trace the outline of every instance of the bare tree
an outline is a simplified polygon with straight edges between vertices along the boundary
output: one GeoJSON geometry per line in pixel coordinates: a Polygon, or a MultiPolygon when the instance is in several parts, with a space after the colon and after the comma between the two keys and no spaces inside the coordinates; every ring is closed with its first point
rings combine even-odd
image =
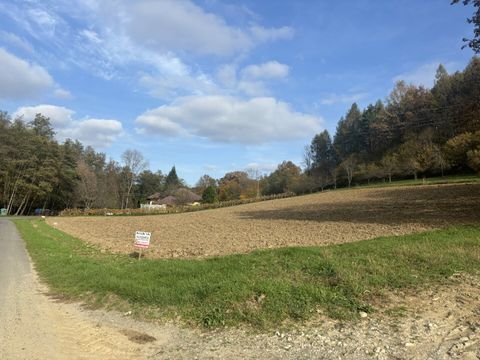
{"type": "Polygon", "coordinates": [[[347,159],[343,161],[340,165],[345,171],[347,175],[348,185],[348,187],[351,187],[351,184],[353,177],[355,171],[357,166],[357,161],[354,155],[350,155],[347,159]]]}
{"type": "Polygon", "coordinates": [[[129,200],[131,195],[132,189],[137,179],[139,174],[148,167],[148,163],[140,152],[136,150],[127,149],[122,155],[122,160],[124,167],[124,178],[125,193],[124,198],[122,202],[122,208],[128,208],[129,204],[129,200]]]}
{"type": "Polygon", "coordinates": [[[260,196],[260,182],[261,174],[260,170],[256,167],[254,167],[246,169],[246,171],[250,179],[254,180],[256,183],[256,198],[259,198],[260,196]]]}

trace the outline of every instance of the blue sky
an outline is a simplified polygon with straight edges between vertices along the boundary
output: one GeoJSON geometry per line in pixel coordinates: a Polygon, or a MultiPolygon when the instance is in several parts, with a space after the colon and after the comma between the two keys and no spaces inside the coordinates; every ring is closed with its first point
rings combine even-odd
{"type": "Polygon", "coordinates": [[[0,109],[30,120],[38,111],[50,117],[60,141],[68,137],[78,139],[118,161],[122,152],[129,148],[139,150],[149,162],[151,170],[167,172],[175,164],[179,175],[192,186],[203,173],[219,178],[229,171],[257,168],[264,173],[271,172],[282,160],[291,160],[300,165],[304,148],[316,133],[326,129],[333,135],[338,120],[355,100],[361,107],[386,97],[398,79],[430,87],[439,62],[451,72],[463,69],[473,55],[469,49],[461,50],[462,38],[471,36],[472,26],[465,22],[473,9],[461,5],[451,6],[449,0],[374,0],[342,1],[312,0],[26,0],[7,1],[0,0],[0,109]]]}

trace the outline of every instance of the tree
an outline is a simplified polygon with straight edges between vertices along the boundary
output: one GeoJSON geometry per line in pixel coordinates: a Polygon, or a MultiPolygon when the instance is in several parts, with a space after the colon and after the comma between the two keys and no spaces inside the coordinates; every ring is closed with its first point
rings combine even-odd
{"type": "Polygon", "coordinates": [[[353,103],[346,116],[339,121],[334,139],[334,147],[341,160],[346,159],[350,154],[357,153],[359,150],[363,135],[361,132],[361,118],[362,114],[357,104],[353,103]]]}
{"type": "Polygon", "coordinates": [[[478,173],[480,174],[480,147],[476,147],[478,148],[468,151],[467,155],[468,161],[469,166],[478,173]]]}
{"type": "Polygon", "coordinates": [[[277,169],[267,177],[265,178],[265,182],[264,193],[267,195],[284,193],[292,191],[296,188],[299,182],[301,175],[301,169],[291,161],[284,161],[278,165],[277,169]]]}
{"type": "Polygon", "coordinates": [[[221,201],[234,200],[242,198],[248,197],[249,195],[254,196],[254,194],[249,194],[250,190],[254,188],[254,181],[249,178],[247,173],[243,171],[234,171],[234,172],[225,173],[224,177],[219,180],[219,198],[221,201]]]}
{"type": "Polygon", "coordinates": [[[201,192],[198,193],[203,193],[203,191],[207,188],[211,186],[216,187],[217,181],[209,175],[205,174],[206,175],[201,176],[197,182],[196,184],[196,188],[201,192]]]}
{"type": "Polygon", "coordinates": [[[46,117],[39,113],[37,113],[34,118],[29,124],[29,125],[33,130],[34,134],[38,136],[48,138],[46,139],[52,140],[55,134],[52,127],[50,123],[50,118],[46,117]]]}
{"type": "Polygon", "coordinates": [[[340,165],[341,169],[342,167],[347,175],[348,187],[351,187],[352,180],[356,169],[357,167],[357,160],[356,155],[352,154],[343,161],[340,165]]]}
{"type": "Polygon", "coordinates": [[[78,191],[78,195],[83,205],[86,209],[90,209],[95,202],[97,195],[97,180],[96,176],[94,172],[83,159],[78,161],[76,169],[79,179],[77,190],[78,191]]]}
{"type": "Polygon", "coordinates": [[[202,201],[205,203],[214,203],[218,202],[218,196],[216,187],[212,185],[211,185],[204,189],[204,190],[202,194],[202,201]]]}
{"type": "Polygon", "coordinates": [[[127,149],[122,155],[122,159],[124,166],[124,182],[125,190],[124,199],[122,208],[128,209],[132,189],[138,177],[139,173],[147,167],[147,163],[142,155],[139,151],[135,150],[127,149]]]}
{"type": "Polygon", "coordinates": [[[470,132],[466,132],[458,135],[450,139],[446,142],[445,149],[446,156],[449,161],[454,165],[460,168],[466,165],[468,160],[467,152],[475,148],[480,145],[480,131],[474,134],[470,132]]]}
{"type": "Polygon", "coordinates": [[[258,198],[260,197],[260,185],[261,173],[259,169],[255,167],[251,167],[253,168],[248,168],[246,171],[250,179],[252,179],[255,183],[255,197],[258,198]]]}
{"type": "Polygon", "coordinates": [[[321,133],[316,135],[312,140],[310,148],[311,159],[310,172],[322,190],[329,182],[332,174],[331,174],[336,165],[335,152],[330,135],[326,129],[321,133]]]}
{"type": "Polygon", "coordinates": [[[399,163],[397,154],[393,153],[389,153],[391,154],[387,154],[381,159],[380,163],[381,165],[381,169],[383,172],[384,176],[388,177],[388,180],[390,184],[392,180],[392,177],[397,170],[398,172],[398,163],[399,163]]]}
{"type": "Polygon", "coordinates": [[[474,25],[474,35],[472,39],[463,38],[463,40],[467,44],[461,47],[463,48],[467,46],[471,48],[476,54],[480,53],[480,0],[452,0],[451,4],[456,4],[461,2],[465,5],[473,4],[474,8],[474,13],[471,18],[467,18],[467,22],[474,25]]]}
{"type": "Polygon", "coordinates": [[[161,171],[153,172],[149,170],[143,170],[139,175],[135,187],[135,197],[136,201],[141,202],[145,202],[148,196],[152,195],[158,192],[161,192],[163,188],[163,183],[165,178],[161,171]]]}
{"type": "Polygon", "coordinates": [[[177,174],[175,166],[174,165],[168,174],[165,180],[165,184],[166,192],[169,193],[176,190],[177,189],[184,184],[182,182],[179,178],[177,174]]]}

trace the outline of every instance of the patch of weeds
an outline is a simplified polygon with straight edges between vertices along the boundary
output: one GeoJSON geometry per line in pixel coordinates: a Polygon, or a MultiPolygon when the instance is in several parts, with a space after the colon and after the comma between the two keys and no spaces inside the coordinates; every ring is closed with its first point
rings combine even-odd
{"type": "Polygon", "coordinates": [[[221,309],[217,307],[213,308],[204,315],[201,320],[202,325],[207,328],[219,327],[220,326],[225,326],[225,312],[221,309]]]}

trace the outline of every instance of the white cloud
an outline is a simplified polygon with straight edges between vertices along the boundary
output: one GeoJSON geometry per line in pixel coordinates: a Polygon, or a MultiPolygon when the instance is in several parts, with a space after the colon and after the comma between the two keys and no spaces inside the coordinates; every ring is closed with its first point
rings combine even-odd
{"type": "Polygon", "coordinates": [[[227,87],[232,88],[236,85],[237,81],[237,68],[235,65],[231,64],[224,64],[218,69],[217,74],[217,78],[220,82],[222,85],[227,87]]]}
{"type": "Polygon", "coordinates": [[[70,91],[67,90],[62,88],[56,88],[54,92],[54,96],[61,99],[72,99],[73,97],[70,91]]]}
{"type": "Polygon", "coordinates": [[[8,52],[4,49],[0,47],[0,99],[23,99],[35,97],[40,95],[54,85],[54,81],[47,71],[43,67],[26,61],[8,52]]]}
{"type": "Polygon", "coordinates": [[[237,77],[237,65],[233,64],[223,64],[217,71],[216,77],[220,84],[224,86],[228,93],[242,93],[251,96],[266,96],[270,95],[267,84],[268,81],[279,80],[287,77],[289,73],[289,66],[274,60],[265,63],[248,65],[239,71],[237,77]]]}
{"type": "Polygon", "coordinates": [[[80,35],[84,37],[85,37],[86,40],[92,43],[99,44],[101,44],[103,41],[96,32],[88,29],[85,29],[80,31],[80,35]]]}
{"type": "Polygon", "coordinates": [[[120,121],[109,119],[96,119],[92,118],[76,122],[74,127],[65,132],[63,136],[68,135],[68,137],[80,140],[83,143],[99,147],[103,147],[111,145],[114,142],[123,134],[123,129],[120,121]]]}
{"type": "Polygon", "coordinates": [[[168,136],[196,136],[209,139],[216,142],[257,144],[296,138],[308,137],[321,130],[322,119],[314,116],[293,111],[288,104],[269,97],[262,97],[244,100],[228,96],[193,96],[181,98],[170,105],[163,106],[145,112],[136,119],[138,133],[168,136]]]}
{"type": "Polygon", "coordinates": [[[229,55],[252,47],[252,40],[241,30],[228,26],[222,18],[214,14],[205,12],[202,8],[187,0],[165,0],[160,2],[146,1],[138,1],[131,3],[128,7],[129,20],[126,24],[132,39],[148,47],[163,51],[168,50],[184,51],[185,50],[200,54],[229,55]]]}
{"type": "MultiPolygon", "coordinates": [[[[212,81],[215,76],[201,70],[201,66],[195,63],[197,55],[218,56],[244,56],[255,47],[265,42],[289,39],[295,34],[291,27],[266,28],[259,24],[260,19],[249,13],[250,22],[254,25],[235,26],[217,12],[210,11],[191,0],[164,0],[160,1],[146,0],[77,0],[69,2],[50,0],[45,2],[33,1],[0,3],[0,10],[10,17],[25,32],[47,46],[38,46],[35,55],[39,62],[66,68],[73,65],[104,79],[122,78],[136,81],[153,96],[169,99],[175,96],[222,93],[212,81]]],[[[218,10],[221,5],[209,7],[218,10]]],[[[242,87],[251,89],[253,85],[242,87]]]]}
{"type": "Polygon", "coordinates": [[[268,95],[269,92],[264,82],[261,81],[243,80],[238,83],[237,87],[240,91],[249,96],[259,96],[268,95]]]}
{"type": "Polygon", "coordinates": [[[217,87],[209,77],[203,74],[193,75],[161,75],[153,76],[146,74],[139,78],[139,83],[142,87],[146,88],[151,96],[161,98],[167,99],[182,95],[185,95],[185,93],[198,95],[215,92],[217,91],[217,87]]]}
{"type": "Polygon", "coordinates": [[[69,126],[74,122],[73,117],[74,111],[64,107],[45,104],[40,105],[23,107],[18,108],[12,116],[17,117],[22,116],[25,121],[30,121],[34,119],[36,114],[41,114],[49,118],[50,118],[52,126],[56,129],[61,129],[65,128],[69,126]]]}
{"type": "Polygon", "coordinates": [[[254,65],[250,65],[244,68],[242,72],[244,77],[257,79],[261,78],[265,79],[280,78],[288,77],[289,69],[288,65],[282,64],[276,61],[271,61],[262,64],[254,65]]]}
{"type": "Polygon", "coordinates": [[[320,100],[320,104],[325,105],[331,105],[340,103],[343,104],[349,104],[360,101],[361,100],[368,96],[368,93],[360,92],[362,93],[348,94],[337,94],[333,93],[326,96],[320,100]]]}
{"type": "Polygon", "coordinates": [[[43,29],[49,32],[52,36],[55,32],[55,28],[57,25],[57,21],[54,16],[50,13],[42,9],[36,8],[32,8],[28,10],[28,19],[36,23],[38,27],[43,29]]]}
{"type": "Polygon", "coordinates": [[[257,41],[263,42],[281,40],[287,40],[293,38],[294,34],[294,29],[290,27],[285,26],[280,28],[265,28],[261,26],[253,26],[249,29],[252,35],[257,41]]]}
{"type": "Polygon", "coordinates": [[[18,108],[12,116],[16,117],[21,115],[26,122],[33,120],[36,114],[40,113],[49,118],[59,140],[63,142],[66,138],[77,139],[86,145],[90,145],[98,147],[105,147],[110,145],[123,135],[123,129],[122,124],[119,120],[105,119],[100,119],[90,118],[78,120],[74,119],[74,111],[64,107],[45,104],[18,108]]]}
{"type": "MultiPolygon", "coordinates": [[[[132,40],[149,48],[162,51],[171,50],[181,52],[185,51],[197,54],[208,55],[226,56],[249,50],[260,43],[287,39],[291,39],[295,33],[291,27],[267,28],[258,25],[254,25],[247,29],[236,28],[230,25],[221,17],[215,14],[207,12],[190,0],[164,0],[160,2],[156,2],[149,0],[142,0],[130,3],[124,2],[127,21],[125,23],[127,31],[132,40]]],[[[118,7],[118,2],[114,5],[118,7]]]]}

